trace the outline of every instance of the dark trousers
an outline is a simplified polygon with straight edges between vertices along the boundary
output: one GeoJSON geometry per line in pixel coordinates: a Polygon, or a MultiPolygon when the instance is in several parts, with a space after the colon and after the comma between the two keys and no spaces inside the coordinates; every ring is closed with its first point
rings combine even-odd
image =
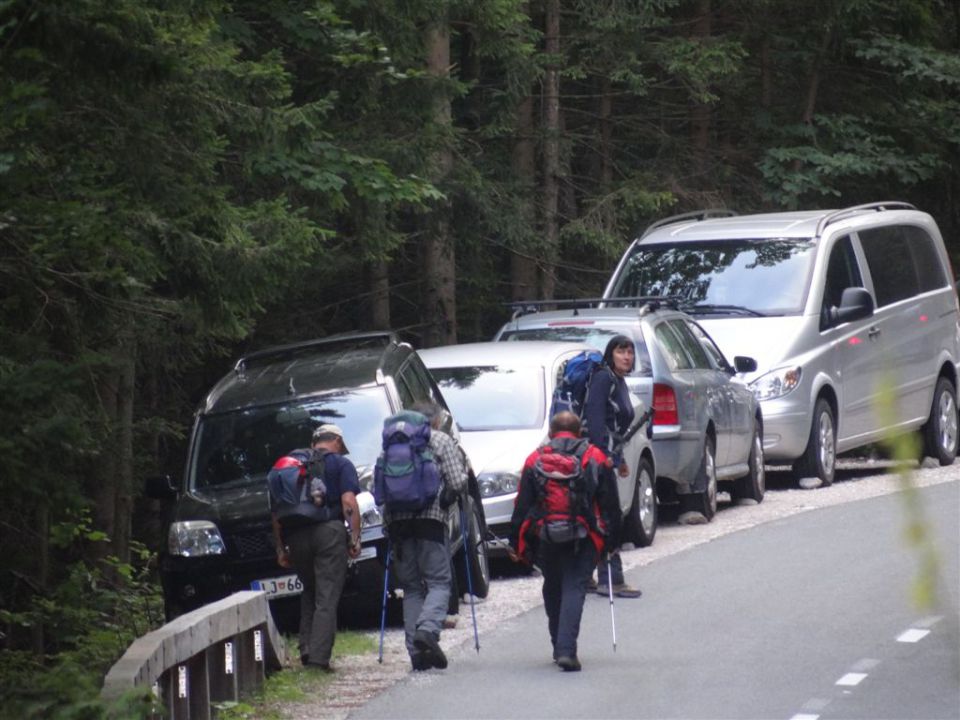
{"type": "Polygon", "coordinates": [[[621,585],[625,583],[622,561],[619,553],[615,554],[610,560],[609,565],[609,576],[605,552],[601,557],[597,566],[598,580],[598,585],[607,585],[610,576],[612,576],[612,585],[621,585]]]}
{"type": "Polygon", "coordinates": [[[299,527],[285,533],[286,542],[290,549],[293,565],[303,585],[300,609],[299,646],[301,655],[309,655],[311,663],[325,664],[330,662],[337,625],[337,608],[346,577],[347,565],[347,539],[345,526],[341,519],[299,527]]]}
{"type": "Polygon", "coordinates": [[[554,657],[567,656],[576,656],[579,630],[588,581],[596,563],[596,553],[594,545],[588,539],[565,545],[557,545],[541,542],[538,554],[539,564],[543,577],[542,595],[548,620],[548,628],[554,648],[554,657]]]}

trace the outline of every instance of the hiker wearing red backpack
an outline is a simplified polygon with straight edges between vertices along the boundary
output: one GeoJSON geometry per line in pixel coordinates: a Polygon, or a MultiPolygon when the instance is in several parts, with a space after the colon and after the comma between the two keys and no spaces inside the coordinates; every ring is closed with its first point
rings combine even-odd
{"type": "Polygon", "coordinates": [[[608,539],[619,537],[620,508],[617,487],[605,454],[580,435],[580,420],[573,412],[560,412],[551,419],[550,440],[527,458],[520,479],[512,520],[511,545],[516,559],[528,564],[537,563],[543,575],[542,593],[555,662],[565,671],[578,671],[582,668],[577,655],[577,641],[587,585],[600,554],[613,551],[608,539]]]}
{"type": "MultiPolygon", "coordinates": [[[[635,352],[633,340],[624,335],[616,335],[607,343],[602,363],[592,374],[588,383],[583,413],[585,432],[591,443],[601,449],[610,460],[612,466],[620,476],[625,477],[630,471],[622,455],[622,444],[620,440],[628,430],[636,415],[624,377],[634,370],[635,352]]],[[[609,560],[609,569],[605,558],[601,558],[598,568],[599,585],[591,581],[590,586],[596,593],[606,597],[610,591],[607,578],[612,580],[613,595],[624,598],[639,598],[642,592],[626,583],[620,554],[613,554],[609,560]]],[[[612,547],[619,548],[621,543],[619,537],[613,537],[612,547]]]]}

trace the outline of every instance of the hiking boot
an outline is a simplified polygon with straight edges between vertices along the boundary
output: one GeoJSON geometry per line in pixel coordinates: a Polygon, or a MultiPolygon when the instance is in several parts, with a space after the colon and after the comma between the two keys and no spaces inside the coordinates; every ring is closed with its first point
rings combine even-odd
{"type": "Polygon", "coordinates": [[[439,645],[438,639],[434,634],[419,628],[415,633],[413,641],[416,648],[421,652],[428,667],[433,667],[444,670],[447,666],[447,659],[439,645]]]}
{"type": "Polygon", "coordinates": [[[642,591],[631,586],[625,583],[618,584],[614,584],[613,589],[615,596],[621,598],[638,598],[642,596],[642,591]]]}
{"type": "Polygon", "coordinates": [[[413,671],[418,672],[427,670],[431,667],[423,653],[417,652],[410,655],[411,666],[413,671]]]}
{"type": "Polygon", "coordinates": [[[304,664],[304,668],[310,670],[316,670],[321,671],[327,673],[334,673],[335,669],[331,665],[330,663],[317,663],[308,661],[308,662],[304,664]]]}
{"type": "Polygon", "coordinates": [[[576,672],[581,670],[581,665],[576,656],[559,656],[556,661],[557,665],[565,672],[576,672]]]}
{"type": "Polygon", "coordinates": [[[600,585],[596,585],[595,590],[596,594],[606,597],[610,596],[609,595],[609,586],[605,584],[600,585]]]}

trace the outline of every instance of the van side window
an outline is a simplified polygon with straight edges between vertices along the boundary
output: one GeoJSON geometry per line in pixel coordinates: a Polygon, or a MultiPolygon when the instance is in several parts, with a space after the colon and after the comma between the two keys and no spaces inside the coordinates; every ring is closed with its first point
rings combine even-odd
{"type": "Polygon", "coordinates": [[[919,284],[908,242],[902,226],[885,226],[862,231],[859,234],[873,281],[877,307],[882,307],[917,294],[919,290],[919,284]]]}
{"type": "Polygon", "coordinates": [[[902,229],[914,260],[920,291],[925,292],[941,288],[949,284],[945,268],[933,239],[925,230],[916,226],[904,226],[902,229]]]}
{"type": "Polygon", "coordinates": [[[831,251],[827,266],[821,314],[820,329],[824,331],[829,325],[829,309],[840,305],[843,291],[850,287],[862,287],[863,283],[859,267],[850,237],[846,236],[837,241],[831,251]]]}

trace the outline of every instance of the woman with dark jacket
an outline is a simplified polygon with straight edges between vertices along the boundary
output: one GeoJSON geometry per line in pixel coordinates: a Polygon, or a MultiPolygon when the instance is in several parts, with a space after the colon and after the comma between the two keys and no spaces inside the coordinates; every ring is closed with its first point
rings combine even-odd
{"type": "MultiPolygon", "coordinates": [[[[629,392],[624,377],[634,370],[635,358],[634,342],[626,335],[616,335],[608,343],[604,353],[602,366],[595,371],[590,379],[584,404],[583,419],[585,423],[585,433],[591,443],[605,452],[616,472],[623,478],[632,470],[625,463],[619,442],[632,423],[635,415],[629,392]]],[[[627,598],[635,598],[641,596],[641,591],[630,586],[625,581],[620,554],[617,552],[610,556],[610,571],[615,596],[627,598]]],[[[598,568],[598,594],[608,595],[608,570],[606,561],[602,556],[598,568]]],[[[620,538],[612,538],[611,547],[620,548],[620,538]]]]}

